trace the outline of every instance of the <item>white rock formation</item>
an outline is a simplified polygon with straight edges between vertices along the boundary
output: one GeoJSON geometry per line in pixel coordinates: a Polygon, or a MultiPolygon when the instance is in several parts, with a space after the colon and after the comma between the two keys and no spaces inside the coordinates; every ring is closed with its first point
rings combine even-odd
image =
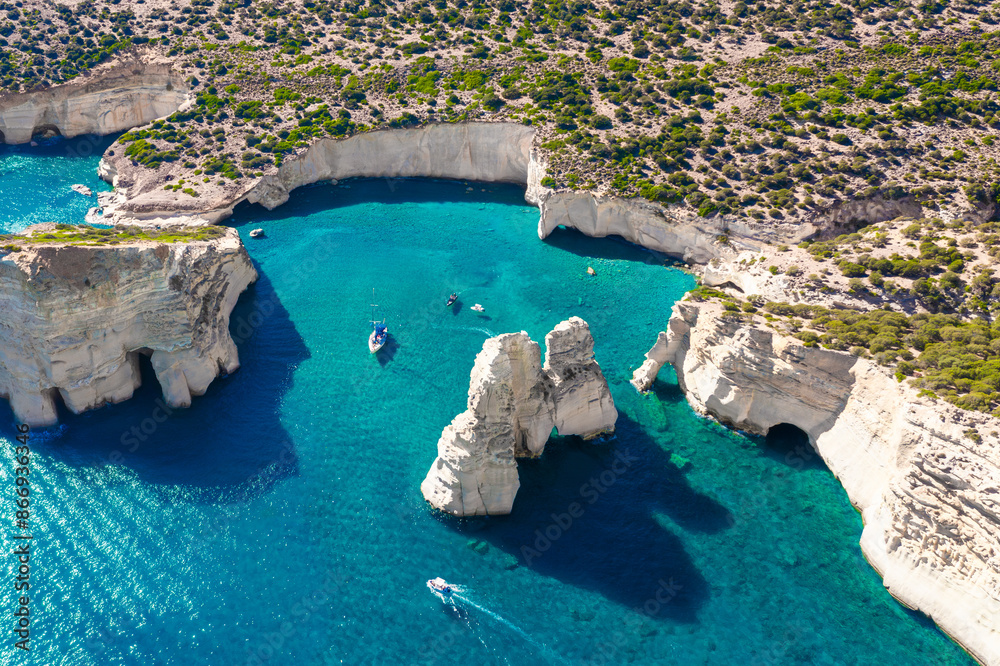
{"type": "Polygon", "coordinates": [[[194,224],[214,223],[231,215],[234,206],[245,200],[272,209],[286,202],[292,190],[315,182],[360,177],[384,178],[428,177],[523,184],[527,182],[533,129],[516,123],[452,123],[429,125],[421,128],[373,131],[343,139],[320,139],[295,158],[286,159],[277,172],[258,179],[244,179],[243,188],[233,183],[203,187],[199,198],[179,197],[163,190],[155,171],[133,169],[124,155],[105,155],[99,175],[127,195],[104,211],[115,219],[141,222],[180,218],[194,224]]]}
{"type": "MultiPolygon", "coordinates": [[[[576,435],[589,439],[600,435],[612,429],[618,415],[606,381],[600,368],[594,357],[594,341],[587,323],[577,316],[557,325],[546,337],[545,371],[552,383],[555,421],[555,425],[560,435],[576,435]]],[[[532,451],[537,456],[541,451],[532,451]]]]}
{"type": "Polygon", "coordinates": [[[668,361],[667,344],[668,337],[666,332],[660,332],[654,345],[645,355],[645,360],[641,366],[634,371],[631,383],[639,392],[644,392],[650,389],[663,365],[668,361]]]}
{"type": "Polygon", "coordinates": [[[897,382],[882,368],[846,353],[808,347],[763,327],[722,317],[718,304],[682,302],[675,305],[663,353],[676,368],[680,386],[695,409],[743,430],[764,434],[775,424],[788,423],[801,428],[861,511],[865,525],[860,544],[869,562],[879,571],[889,592],[904,604],[922,611],[985,665],[1000,666],[1000,437],[1000,419],[919,398],[914,388],[897,382]],[[975,429],[983,441],[969,439],[969,430],[975,429]]]}
{"type": "Polygon", "coordinates": [[[836,202],[816,215],[813,222],[821,230],[823,235],[831,237],[844,233],[849,233],[860,227],[900,217],[923,218],[923,207],[912,196],[895,199],[877,195],[872,197],[852,199],[836,202]]]}
{"type": "Polygon", "coordinates": [[[542,367],[540,348],[525,332],[503,335],[488,339],[477,357],[471,376],[467,410],[459,415],[444,430],[438,444],[438,455],[421,486],[422,494],[434,507],[459,516],[508,514],[520,485],[515,458],[540,456],[554,426],[562,436],[572,434],[591,438],[614,430],[617,414],[607,383],[593,356],[593,340],[586,322],[575,317],[560,324],[546,336],[546,365],[542,367]]]}
{"type": "Polygon", "coordinates": [[[380,178],[424,177],[512,183],[526,186],[525,200],[540,208],[538,235],[544,239],[559,225],[596,237],[616,235],[635,243],[695,263],[704,263],[715,257],[731,255],[742,249],[758,250],[760,240],[796,242],[816,231],[809,225],[760,224],[732,217],[703,218],[681,206],[666,207],[640,199],[601,198],[588,193],[556,192],[540,184],[546,170],[533,146],[535,129],[516,123],[473,122],[432,124],[418,128],[373,131],[343,139],[321,139],[295,157],[286,159],[277,171],[262,178],[202,186],[198,199],[165,189],[158,171],[134,168],[120,150],[104,156],[98,174],[116,187],[116,194],[101,199],[106,219],[137,224],[159,224],[165,222],[196,225],[214,223],[229,217],[236,205],[245,200],[272,209],[287,201],[291,190],[311,183],[359,177],[380,178]]]}
{"type": "Polygon", "coordinates": [[[169,244],[146,241],[114,246],[26,245],[23,252],[0,254],[0,396],[8,398],[18,420],[38,427],[56,423],[56,392],[73,413],[128,399],[139,385],[138,353],[151,354],[152,364],[169,406],[190,406],[192,395],[201,395],[218,375],[238,369],[237,350],[228,330],[229,316],[240,294],[257,276],[235,230],[229,230],[224,237],[211,241],[169,244]]]}
{"type": "Polygon", "coordinates": [[[182,74],[174,70],[169,59],[139,57],[113,62],[67,83],[38,91],[0,95],[0,139],[8,144],[27,143],[34,134],[59,134],[67,138],[85,134],[108,134],[142,125],[175,112],[187,99],[188,87],[182,74]]]}

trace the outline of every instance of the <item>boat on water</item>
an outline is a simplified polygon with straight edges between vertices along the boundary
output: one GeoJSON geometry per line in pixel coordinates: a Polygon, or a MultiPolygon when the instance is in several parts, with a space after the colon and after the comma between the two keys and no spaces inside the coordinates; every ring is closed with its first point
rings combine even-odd
{"type": "MultiPolygon", "coordinates": [[[[373,329],[369,337],[368,343],[369,351],[373,354],[379,351],[386,343],[388,339],[388,335],[387,326],[384,319],[380,322],[376,320],[375,312],[378,305],[372,302],[371,306],[373,309],[371,322],[373,329]]],[[[373,287],[373,300],[374,302],[375,291],[373,287]]]]}
{"type": "Polygon", "coordinates": [[[471,310],[473,310],[477,312],[485,312],[485,308],[481,305],[477,303],[471,307],[471,310]]]}
{"type": "Polygon", "coordinates": [[[452,305],[456,302],[458,297],[457,293],[452,293],[449,297],[446,303],[446,307],[450,307],[452,305]]]}
{"type": "Polygon", "coordinates": [[[445,596],[449,596],[454,592],[453,587],[440,577],[436,577],[427,581],[427,586],[434,592],[445,596]]]}
{"type": "Polygon", "coordinates": [[[384,322],[373,322],[374,326],[372,333],[370,334],[368,344],[370,353],[376,353],[384,346],[388,338],[387,327],[384,322]]]}

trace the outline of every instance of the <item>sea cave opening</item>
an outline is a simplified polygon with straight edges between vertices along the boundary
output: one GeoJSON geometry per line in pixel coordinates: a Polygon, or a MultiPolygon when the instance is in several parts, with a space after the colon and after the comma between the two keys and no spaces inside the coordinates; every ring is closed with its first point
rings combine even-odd
{"type": "Polygon", "coordinates": [[[61,131],[55,124],[42,124],[34,127],[31,134],[32,139],[48,139],[63,136],[61,131]]]}
{"type": "Polygon", "coordinates": [[[808,434],[803,430],[794,424],[783,422],[769,428],[764,438],[764,449],[769,456],[786,464],[796,469],[808,469],[825,468],[826,465],[813,446],[808,434]]]}

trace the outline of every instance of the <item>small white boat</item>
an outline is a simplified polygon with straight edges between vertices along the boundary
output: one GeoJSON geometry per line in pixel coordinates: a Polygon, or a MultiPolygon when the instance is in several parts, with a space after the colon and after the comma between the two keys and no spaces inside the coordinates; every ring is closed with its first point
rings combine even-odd
{"type": "Polygon", "coordinates": [[[78,193],[88,197],[92,197],[93,193],[91,189],[85,185],[79,184],[75,184],[71,186],[72,190],[78,193]]]}
{"type": "Polygon", "coordinates": [[[427,581],[427,586],[434,592],[440,595],[449,596],[454,592],[453,587],[440,577],[435,578],[427,581]]]}
{"type": "Polygon", "coordinates": [[[261,238],[265,236],[265,232],[262,228],[253,229],[249,234],[251,238],[261,238]]]}
{"type": "Polygon", "coordinates": [[[481,312],[485,312],[485,308],[480,304],[476,303],[470,309],[474,311],[481,312]]]}
{"type": "MultiPolygon", "coordinates": [[[[386,343],[388,339],[388,335],[387,326],[384,319],[380,322],[375,320],[375,310],[378,306],[374,302],[371,306],[373,310],[371,322],[373,329],[369,337],[368,343],[369,351],[373,354],[379,351],[386,343]]],[[[374,301],[375,291],[373,287],[373,299],[374,301]]]]}

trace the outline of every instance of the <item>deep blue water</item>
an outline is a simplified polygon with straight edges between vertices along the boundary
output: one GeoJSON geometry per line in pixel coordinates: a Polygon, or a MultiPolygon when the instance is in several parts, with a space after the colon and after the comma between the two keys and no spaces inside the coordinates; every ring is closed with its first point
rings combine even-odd
{"type": "MultiPolygon", "coordinates": [[[[262,277],[240,300],[232,319],[243,367],[184,410],[158,412],[159,391],[148,367],[145,386],[127,403],[64,419],[60,427],[33,433],[33,648],[29,659],[13,653],[9,631],[0,647],[3,663],[64,664],[620,664],[971,664],[971,660],[926,620],[894,602],[859,552],[861,521],[831,473],[791,434],[755,441],[694,416],[667,370],[652,395],[638,396],[626,382],[693,279],[661,258],[612,239],[590,239],[562,229],[542,243],[535,234],[537,215],[514,187],[419,181],[364,181],[299,190],[274,213],[247,206],[234,218],[262,277]],[[597,341],[596,351],[621,413],[616,440],[601,445],[554,438],[542,459],[520,463],[522,484],[511,516],[461,521],[430,512],[418,487],[433,459],[440,431],[464,406],[469,372],[486,336],[524,329],[539,341],[558,322],[574,314],[588,320],[597,341]],[[376,359],[366,349],[372,286],[393,338],[387,353],[376,359]],[[423,584],[438,574],[465,587],[455,607],[443,605],[423,584]],[[448,312],[443,299],[458,290],[462,307],[448,312]],[[570,524],[566,515],[574,502],[583,510],[570,524]],[[248,239],[254,227],[264,227],[267,239],[248,239]],[[486,307],[485,317],[468,309],[477,301],[486,307]]],[[[0,440],[8,454],[0,478],[6,499],[13,493],[12,413],[0,404],[0,440]]],[[[13,559],[3,557],[4,622],[11,627],[13,559]]]]}

